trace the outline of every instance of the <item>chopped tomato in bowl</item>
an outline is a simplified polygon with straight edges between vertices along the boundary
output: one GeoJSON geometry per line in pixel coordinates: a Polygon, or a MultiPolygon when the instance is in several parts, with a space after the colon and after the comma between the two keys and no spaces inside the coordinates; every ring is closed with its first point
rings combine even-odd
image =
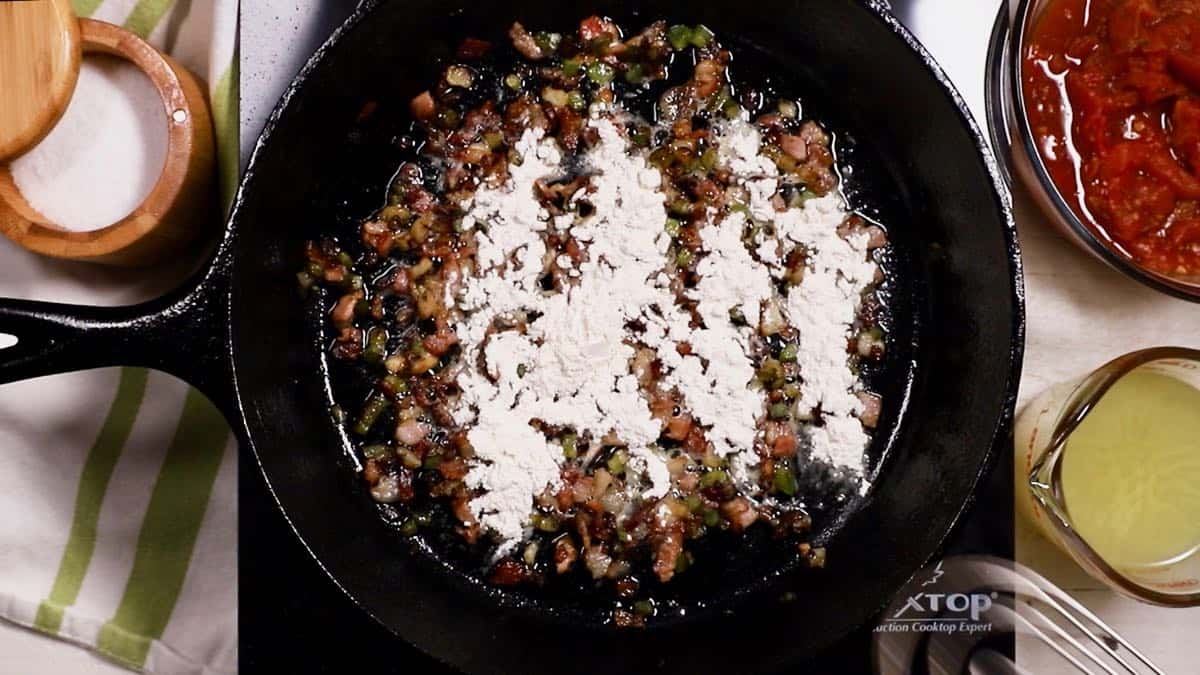
{"type": "Polygon", "coordinates": [[[1128,261],[1149,272],[1189,284],[1200,284],[1200,0],[1049,0],[1027,27],[1019,73],[1028,126],[1042,163],[1062,197],[1091,234],[1128,261]]]}

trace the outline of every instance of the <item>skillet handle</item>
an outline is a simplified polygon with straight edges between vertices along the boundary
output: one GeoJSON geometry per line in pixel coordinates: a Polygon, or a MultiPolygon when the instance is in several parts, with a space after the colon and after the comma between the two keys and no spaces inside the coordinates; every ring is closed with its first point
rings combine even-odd
{"type": "MultiPolygon", "coordinates": [[[[16,338],[16,343],[0,350],[0,384],[59,373],[113,366],[134,366],[160,370],[183,379],[209,397],[231,422],[236,418],[235,397],[227,345],[228,286],[224,275],[212,268],[188,289],[145,304],[123,307],[97,307],[5,299],[0,299],[0,333],[16,338]]],[[[0,345],[13,342],[0,337],[0,345]]]]}

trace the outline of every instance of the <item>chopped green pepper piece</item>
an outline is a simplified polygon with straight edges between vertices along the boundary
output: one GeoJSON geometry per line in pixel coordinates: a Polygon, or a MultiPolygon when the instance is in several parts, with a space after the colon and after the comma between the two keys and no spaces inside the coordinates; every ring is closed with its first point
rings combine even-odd
{"type": "Polygon", "coordinates": [[[704,505],[703,499],[698,495],[693,493],[686,498],[686,504],[690,513],[695,513],[701,509],[704,505]]]}
{"type": "Polygon", "coordinates": [[[422,465],[422,460],[417,454],[407,447],[401,447],[397,449],[397,453],[404,467],[413,470],[420,468],[422,465]]]}
{"type": "Polygon", "coordinates": [[[391,454],[391,450],[386,444],[371,444],[363,448],[364,457],[368,459],[382,459],[391,454]]]}
{"type": "Polygon", "coordinates": [[[781,362],[795,362],[798,357],[798,351],[795,344],[788,344],[781,350],[779,358],[781,362]]]}
{"type": "Polygon", "coordinates": [[[624,450],[619,450],[612,455],[608,460],[606,464],[609,472],[615,475],[619,475],[625,472],[626,466],[628,461],[628,457],[624,450]]]}
{"type": "Polygon", "coordinates": [[[710,43],[714,36],[713,32],[703,25],[697,25],[692,29],[690,37],[690,43],[694,46],[700,48],[706,47],[710,43]]]}
{"type": "Polygon", "coordinates": [[[579,74],[582,70],[582,64],[579,59],[571,58],[563,60],[562,67],[563,75],[567,77],[573,77],[579,74]]]}
{"type": "Polygon", "coordinates": [[[373,364],[378,364],[382,362],[386,356],[386,345],[388,337],[386,330],[377,326],[369,329],[367,336],[367,343],[363,353],[363,357],[366,362],[373,364]]]}
{"type": "Polygon", "coordinates": [[[668,30],[667,37],[670,44],[677,51],[685,49],[691,42],[693,38],[692,31],[688,26],[682,25],[674,25],[668,30]]]}
{"type": "Polygon", "coordinates": [[[587,106],[587,101],[583,94],[577,90],[569,93],[568,96],[568,106],[575,111],[583,111],[587,106]]]}
{"type": "Polygon", "coordinates": [[[596,84],[602,86],[609,84],[614,79],[614,72],[613,67],[605,63],[597,61],[591,64],[587,67],[587,77],[596,84]]]}
{"type": "Polygon", "coordinates": [[[675,261],[678,267],[686,267],[692,262],[694,255],[690,250],[682,249],[677,253],[675,261]]]}
{"type": "Polygon", "coordinates": [[[383,378],[382,383],[385,388],[398,395],[407,392],[408,388],[407,384],[401,377],[394,375],[388,375],[383,378]]]}
{"type": "Polygon", "coordinates": [[[564,456],[568,459],[575,459],[577,456],[577,436],[574,434],[567,434],[562,437],[562,446],[564,456]]]}
{"type": "Polygon", "coordinates": [[[604,55],[607,51],[609,46],[614,40],[614,36],[608,33],[604,33],[589,41],[588,46],[593,54],[600,56],[604,55]]]}
{"type": "Polygon", "coordinates": [[[440,124],[443,128],[450,129],[457,127],[460,120],[459,112],[451,108],[446,108],[439,113],[437,117],[440,124]]]}
{"type": "Polygon", "coordinates": [[[490,150],[498,150],[504,143],[503,135],[497,131],[491,131],[484,134],[483,138],[490,150]]]}
{"type": "Polygon", "coordinates": [[[704,474],[700,479],[699,484],[701,488],[705,488],[710,487],[719,483],[723,483],[729,480],[728,474],[724,470],[716,469],[704,474]]]}
{"type": "Polygon", "coordinates": [[[716,149],[710,146],[700,157],[700,166],[706,171],[710,171],[716,166],[718,159],[718,153],[716,149]]]}
{"type": "Polygon", "coordinates": [[[544,32],[536,32],[533,37],[535,44],[544,52],[548,54],[557,51],[562,39],[562,35],[558,33],[544,32]]]}
{"type": "Polygon", "coordinates": [[[774,473],[773,480],[773,484],[776,491],[780,492],[790,497],[795,495],[798,489],[797,481],[793,472],[790,467],[784,466],[777,466],[774,473]]]}
{"type": "Polygon", "coordinates": [[[692,558],[691,553],[687,551],[683,551],[677,558],[674,572],[678,574],[687,570],[692,565],[692,558]]]}
{"type": "Polygon", "coordinates": [[[409,518],[401,525],[400,532],[405,536],[411,537],[416,535],[418,531],[418,524],[415,519],[409,518]]]}
{"type": "Polygon", "coordinates": [[[784,396],[789,399],[793,400],[799,398],[800,394],[800,389],[797,385],[793,384],[789,384],[784,387],[783,392],[784,396]]]}
{"type": "Polygon", "coordinates": [[[668,147],[663,146],[652,151],[648,158],[649,163],[654,166],[661,169],[665,169],[669,167],[673,161],[674,155],[668,147]]]}
{"type": "Polygon", "coordinates": [[[729,89],[727,86],[723,86],[713,94],[709,104],[709,110],[723,110],[725,105],[731,100],[731,94],[729,89]]]}
{"type": "Polygon", "coordinates": [[[436,469],[440,466],[442,459],[441,454],[430,454],[426,456],[422,465],[424,469],[436,469]]]}
{"type": "Polygon", "coordinates": [[[679,220],[674,218],[669,218],[666,219],[664,227],[665,231],[673,238],[679,235],[681,224],[679,220]]]}
{"type": "Polygon", "coordinates": [[[789,406],[785,403],[779,402],[771,405],[769,409],[769,415],[771,419],[779,420],[788,418],[790,414],[789,406]]]}
{"type": "Polygon", "coordinates": [[[654,606],[652,602],[648,600],[641,600],[634,603],[633,608],[635,614],[643,617],[652,615],[654,612],[654,606]]]}
{"type": "Polygon", "coordinates": [[[786,384],[785,377],[782,365],[778,360],[768,358],[758,370],[757,377],[763,385],[769,389],[776,389],[781,388],[786,384]]]}
{"type": "Polygon", "coordinates": [[[533,516],[532,523],[536,529],[545,532],[556,532],[559,528],[559,523],[558,519],[551,515],[538,513],[533,516]]]}
{"type": "Polygon", "coordinates": [[[692,203],[685,199],[676,199],[669,205],[669,209],[672,214],[679,216],[690,215],[692,208],[692,203]]]}
{"type": "Polygon", "coordinates": [[[708,527],[714,527],[720,523],[720,517],[718,511],[712,508],[706,508],[704,512],[704,524],[708,527]]]}
{"type": "Polygon", "coordinates": [[[389,205],[382,209],[380,213],[380,218],[385,221],[394,224],[405,224],[410,220],[412,215],[410,210],[402,206],[394,205],[389,205]]]}
{"type": "Polygon", "coordinates": [[[359,435],[365,435],[369,433],[381,414],[385,411],[388,405],[387,398],[377,395],[371,397],[364,407],[353,429],[354,432],[359,435]]]}
{"type": "Polygon", "coordinates": [[[627,68],[624,75],[626,81],[631,84],[639,84],[643,82],[645,78],[645,74],[644,67],[639,63],[632,63],[627,68]]]}
{"type": "Polygon", "coordinates": [[[514,91],[521,89],[523,82],[521,76],[515,73],[511,73],[506,76],[504,81],[506,86],[514,91]]]}

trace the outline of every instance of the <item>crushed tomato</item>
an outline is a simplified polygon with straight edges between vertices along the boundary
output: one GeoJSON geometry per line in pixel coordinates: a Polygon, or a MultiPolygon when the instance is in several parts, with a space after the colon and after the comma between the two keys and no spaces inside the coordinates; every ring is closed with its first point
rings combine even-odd
{"type": "Polygon", "coordinates": [[[1030,126],[1051,177],[1079,216],[1115,243],[1142,266],[1169,275],[1200,276],[1200,0],[1056,0],[1048,4],[1033,29],[1021,68],[1030,126]]]}

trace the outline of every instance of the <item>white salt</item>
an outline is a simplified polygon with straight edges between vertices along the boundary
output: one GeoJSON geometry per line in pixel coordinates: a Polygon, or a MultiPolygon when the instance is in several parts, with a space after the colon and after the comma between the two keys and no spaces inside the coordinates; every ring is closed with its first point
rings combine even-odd
{"type": "Polygon", "coordinates": [[[53,223],[71,231],[99,230],[126,217],[148,196],[164,167],[167,142],[167,119],[160,96],[149,78],[132,63],[112,56],[88,54],[83,61],[76,89],[63,117],[45,139],[10,165],[14,182],[30,205],[53,223]]]}

